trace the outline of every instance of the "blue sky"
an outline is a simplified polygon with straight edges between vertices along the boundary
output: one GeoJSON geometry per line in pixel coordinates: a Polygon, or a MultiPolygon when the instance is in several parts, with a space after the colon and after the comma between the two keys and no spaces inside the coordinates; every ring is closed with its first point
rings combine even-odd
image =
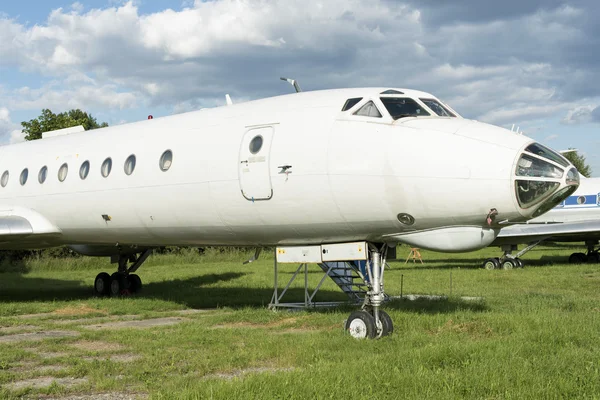
{"type": "Polygon", "coordinates": [[[224,104],[224,93],[230,93],[237,102],[289,92],[291,88],[277,80],[281,75],[297,78],[305,90],[341,87],[382,86],[414,88],[431,92],[448,102],[464,116],[510,128],[513,123],[534,138],[558,150],[574,147],[583,151],[596,176],[600,176],[600,23],[600,2],[593,0],[560,1],[544,0],[489,2],[462,0],[441,3],[435,0],[327,0],[275,0],[151,1],[91,0],[87,1],[24,0],[0,4],[0,110],[0,143],[20,140],[19,122],[38,116],[43,107],[57,112],[77,107],[91,112],[97,119],[112,124],[145,119],[148,114],[163,115],[224,104]]]}

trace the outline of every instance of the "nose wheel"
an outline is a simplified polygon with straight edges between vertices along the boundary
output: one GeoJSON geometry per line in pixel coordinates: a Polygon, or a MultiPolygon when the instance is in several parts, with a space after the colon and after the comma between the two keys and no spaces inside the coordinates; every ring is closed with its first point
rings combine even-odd
{"type": "Polygon", "coordinates": [[[346,332],[355,339],[372,339],[379,338],[390,335],[394,330],[392,320],[388,313],[380,309],[385,297],[383,286],[383,275],[385,263],[385,255],[387,247],[384,245],[381,253],[378,251],[371,251],[370,260],[366,264],[365,270],[366,276],[361,273],[361,277],[369,289],[365,295],[363,306],[361,310],[352,312],[346,321],[345,328],[346,332]]]}

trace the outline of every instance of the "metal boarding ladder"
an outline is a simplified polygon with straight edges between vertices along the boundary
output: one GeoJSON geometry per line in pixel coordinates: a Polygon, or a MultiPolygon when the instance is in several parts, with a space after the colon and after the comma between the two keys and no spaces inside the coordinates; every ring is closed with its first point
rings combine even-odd
{"type": "Polygon", "coordinates": [[[353,302],[362,302],[368,290],[368,287],[363,278],[365,275],[365,269],[364,262],[356,261],[344,261],[342,262],[323,262],[318,264],[321,269],[328,275],[353,302]]]}

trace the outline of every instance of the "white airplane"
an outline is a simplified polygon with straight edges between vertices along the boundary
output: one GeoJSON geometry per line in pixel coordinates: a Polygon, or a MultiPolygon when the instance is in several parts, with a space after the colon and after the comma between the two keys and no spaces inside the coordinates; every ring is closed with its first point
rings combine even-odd
{"type": "Polygon", "coordinates": [[[513,225],[502,230],[491,246],[501,246],[504,254],[501,258],[484,260],[483,267],[487,269],[523,267],[523,263],[519,258],[524,254],[536,246],[546,241],[559,242],[585,242],[588,254],[579,252],[573,253],[569,258],[570,263],[600,262],[600,255],[596,247],[600,238],[600,178],[582,179],[579,189],[550,211],[543,215],[521,224],[513,225]],[[528,243],[529,245],[515,255],[511,253],[517,250],[518,244],[528,243]]]}
{"type": "Polygon", "coordinates": [[[526,221],[551,209],[575,191],[580,183],[577,171],[564,157],[524,136],[508,133],[506,129],[462,118],[457,112],[428,93],[408,89],[362,88],[298,93],[84,132],[75,128],[48,133],[40,140],[0,147],[0,249],[27,249],[66,245],[85,255],[108,256],[119,266],[114,274],[101,273],[95,278],[94,291],[100,295],[139,291],[141,280],[135,273],[154,247],[170,245],[185,246],[224,245],[247,246],[305,246],[364,241],[369,289],[361,312],[352,313],[345,326],[354,337],[379,337],[392,331],[391,319],[379,308],[384,299],[383,274],[387,244],[402,243],[444,252],[463,252],[490,246],[504,225],[526,221]]]}

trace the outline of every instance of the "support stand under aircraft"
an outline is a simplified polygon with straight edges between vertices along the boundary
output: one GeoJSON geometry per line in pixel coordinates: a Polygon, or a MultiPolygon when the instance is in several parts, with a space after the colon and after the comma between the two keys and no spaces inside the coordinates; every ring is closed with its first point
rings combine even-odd
{"type": "MultiPolygon", "coordinates": [[[[269,307],[273,309],[286,308],[313,307],[318,304],[313,299],[328,275],[349,297],[351,302],[358,304],[362,303],[360,310],[352,312],[346,322],[345,329],[350,335],[358,339],[369,338],[379,338],[393,333],[393,323],[389,315],[380,308],[387,298],[384,289],[384,272],[389,248],[387,244],[379,244],[364,242],[347,243],[307,246],[277,247],[275,251],[274,268],[274,292],[269,307]],[[302,270],[304,270],[304,302],[286,303],[281,301],[283,297],[295,279],[302,270]],[[307,263],[318,264],[325,273],[313,293],[308,292],[307,263]],[[278,264],[300,264],[282,291],[278,290],[279,275],[278,264]]],[[[335,305],[335,303],[327,303],[324,305],[335,305]]]]}

